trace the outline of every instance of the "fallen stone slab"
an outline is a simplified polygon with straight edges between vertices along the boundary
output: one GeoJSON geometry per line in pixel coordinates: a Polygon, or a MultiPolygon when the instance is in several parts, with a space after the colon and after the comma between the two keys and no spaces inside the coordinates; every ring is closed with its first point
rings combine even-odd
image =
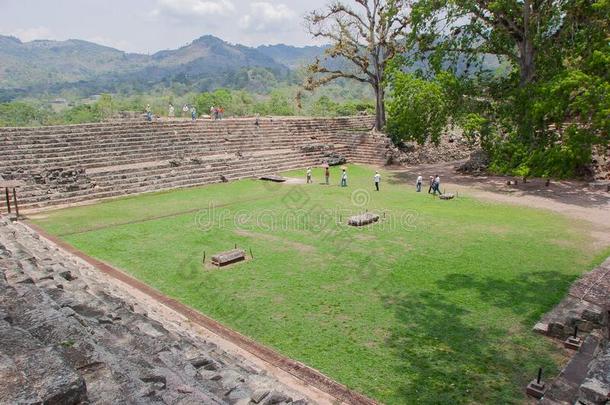
{"type": "Polygon", "coordinates": [[[363,214],[351,217],[348,220],[348,225],[353,226],[362,226],[371,224],[378,221],[380,217],[376,214],[370,213],[365,213],[363,214]]]}
{"type": "Polygon", "coordinates": [[[212,264],[220,267],[241,261],[245,260],[246,254],[244,250],[240,249],[234,249],[229,251],[220,253],[215,255],[211,257],[212,264]]]}
{"type": "Polygon", "coordinates": [[[275,182],[285,182],[287,179],[281,176],[275,175],[266,175],[260,177],[260,180],[275,182]]]}

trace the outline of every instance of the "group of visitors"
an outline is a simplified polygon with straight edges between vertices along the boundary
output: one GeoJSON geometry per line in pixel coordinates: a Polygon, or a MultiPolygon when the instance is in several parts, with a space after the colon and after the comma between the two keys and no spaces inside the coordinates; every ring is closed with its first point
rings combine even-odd
{"type": "MultiPolygon", "coordinates": [[[[429,188],[428,193],[443,195],[440,189],[440,177],[437,173],[437,175],[429,177],[429,188]]],[[[347,181],[348,177],[346,168],[342,168],[340,183],[340,187],[347,187],[347,181]]],[[[380,173],[376,170],[373,180],[374,186],[376,191],[380,191],[380,187],[381,177],[380,173]]],[[[423,175],[418,175],[416,182],[416,192],[421,192],[423,184],[423,175]]],[[[330,170],[328,165],[325,165],[324,169],[325,183],[323,184],[329,185],[330,179],[330,170]]],[[[312,174],[312,168],[308,167],[306,171],[306,183],[309,184],[313,183],[312,174]]]]}
{"type": "MultiPolygon", "coordinates": [[[[348,187],[348,176],[346,168],[342,168],[340,180],[340,187],[348,187]]],[[[380,191],[380,186],[381,176],[378,171],[376,171],[373,180],[376,191],[380,191]]],[[[330,170],[328,165],[324,166],[325,185],[330,185],[330,170]]],[[[309,166],[306,171],[306,183],[309,184],[313,183],[312,174],[312,170],[309,166]]]]}
{"type": "MultiPolygon", "coordinates": [[[[429,187],[428,194],[433,193],[435,196],[438,191],[439,196],[443,194],[440,190],[440,177],[437,173],[437,175],[429,177],[429,187]]],[[[416,190],[417,192],[421,192],[423,182],[423,178],[420,174],[417,178],[416,183],[416,190]]]]}
{"type": "Polygon", "coordinates": [[[225,111],[223,107],[222,106],[220,107],[211,106],[210,109],[210,116],[215,120],[222,120],[225,111]]]}
{"type": "MultiPolygon", "coordinates": [[[[195,106],[189,106],[188,104],[184,104],[182,108],[182,116],[187,118],[190,114],[192,120],[195,121],[197,118],[197,112],[195,106]]],[[[152,121],[153,117],[152,110],[150,104],[146,104],[145,111],[147,121],[152,121]]],[[[176,112],[173,103],[169,103],[168,110],[168,116],[170,119],[176,117],[176,112]]]]}

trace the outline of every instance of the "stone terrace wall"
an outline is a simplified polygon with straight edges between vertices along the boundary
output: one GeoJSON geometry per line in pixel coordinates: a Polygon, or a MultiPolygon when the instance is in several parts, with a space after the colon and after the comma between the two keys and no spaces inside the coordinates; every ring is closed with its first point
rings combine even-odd
{"type": "MultiPolygon", "coordinates": [[[[321,119],[299,118],[262,119],[257,127],[252,119],[236,119],[219,121],[106,123],[36,128],[0,128],[0,139],[4,152],[0,157],[0,176],[7,180],[19,179],[28,185],[19,192],[22,209],[37,209],[143,192],[192,186],[251,177],[318,164],[334,154],[350,158],[358,145],[350,142],[354,134],[366,135],[373,126],[373,117],[321,119]]],[[[4,202],[0,202],[0,209],[4,209],[4,202]]]]}

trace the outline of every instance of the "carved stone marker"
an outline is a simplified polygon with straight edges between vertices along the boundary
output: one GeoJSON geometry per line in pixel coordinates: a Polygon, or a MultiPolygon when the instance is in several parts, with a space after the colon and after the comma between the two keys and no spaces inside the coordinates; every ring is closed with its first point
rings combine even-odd
{"type": "Polygon", "coordinates": [[[371,213],[365,213],[363,214],[351,217],[348,220],[348,225],[353,226],[362,226],[370,224],[378,221],[379,219],[379,215],[371,213]]]}
{"type": "Polygon", "coordinates": [[[285,182],[286,180],[287,179],[280,176],[274,175],[264,175],[266,176],[261,176],[260,179],[261,180],[276,182],[285,182]]]}
{"type": "Polygon", "coordinates": [[[213,256],[211,260],[212,264],[219,267],[234,263],[245,260],[246,254],[244,250],[240,249],[234,249],[229,251],[220,253],[213,256]]]}
{"type": "Polygon", "coordinates": [[[443,200],[450,200],[455,198],[455,195],[451,193],[447,193],[440,195],[440,197],[439,198],[443,200]]]}

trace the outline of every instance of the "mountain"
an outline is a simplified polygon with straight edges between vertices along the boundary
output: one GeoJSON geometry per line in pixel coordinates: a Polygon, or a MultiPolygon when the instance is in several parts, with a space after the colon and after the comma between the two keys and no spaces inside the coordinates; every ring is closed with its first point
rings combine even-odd
{"type": "Polygon", "coordinates": [[[278,62],[283,64],[292,69],[295,69],[314,61],[317,56],[321,59],[326,47],[314,46],[296,47],[283,44],[279,44],[277,45],[265,45],[257,47],[257,50],[278,62]]]}
{"type": "Polygon", "coordinates": [[[155,86],[171,86],[174,82],[200,90],[207,90],[220,86],[247,86],[250,77],[270,76],[270,80],[287,80],[295,67],[312,59],[324,50],[320,47],[307,47],[301,48],[284,45],[268,46],[253,48],[237,44],[231,44],[213,36],[206,35],[185,46],[174,50],[166,50],[150,55],[128,53],[112,48],[81,40],[54,41],[48,40],[39,40],[25,43],[14,37],[0,36],[0,101],[26,96],[35,96],[41,94],[57,94],[65,90],[75,91],[84,96],[102,92],[130,92],[145,91],[155,86]]]}

